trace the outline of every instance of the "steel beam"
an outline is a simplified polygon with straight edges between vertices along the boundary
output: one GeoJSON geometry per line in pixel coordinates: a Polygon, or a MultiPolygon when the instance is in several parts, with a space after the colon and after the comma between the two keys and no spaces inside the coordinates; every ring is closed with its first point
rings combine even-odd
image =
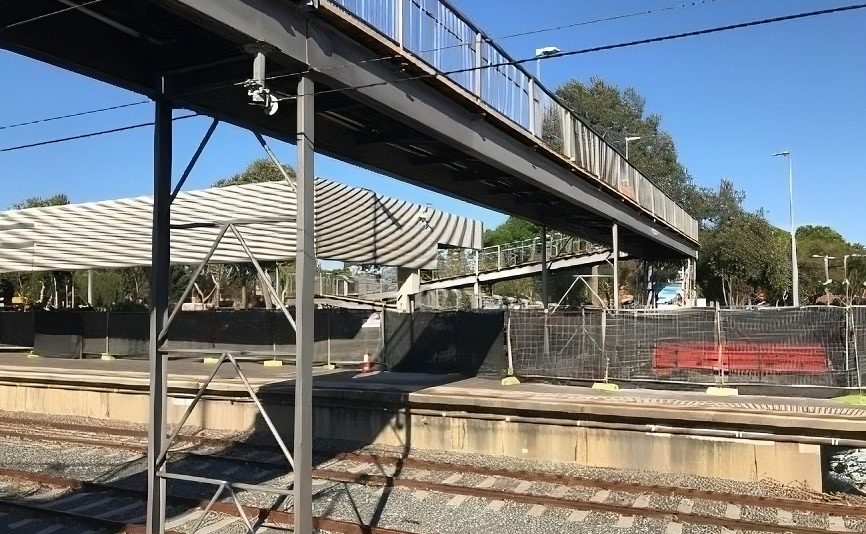
{"type": "Polygon", "coordinates": [[[612,227],[613,263],[613,309],[618,310],[620,306],[619,289],[619,239],[618,224],[614,223],[612,227]]]}
{"type": "Polygon", "coordinates": [[[155,98],[154,155],[154,191],[152,239],[152,259],[150,305],[150,341],[149,345],[150,405],[148,436],[148,479],[147,532],[154,534],[163,534],[165,526],[166,488],[164,479],[159,476],[160,467],[158,461],[166,436],[167,360],[159,345],[159,336],[167,317],[169,293],[170,251],[170,208],[172,188],[171,180],[172,158],[172,103],[164,94],[155,98]]]}
{"type": "MultiPolygon", "coordinates": [[[[324,16],[307,19],[305,14],[284,2],[245,2],[238,0],[176,0],[180,4],[198,13],[216,33],[241,33],[251,40],[269,43],[275,47],[274,61],[279,63],[281,56],[303,61],[319,72],[318,76],[334,87],[360,87],[346,90],[343,94],[415,130],[498,169],[505,174],[516,177],[595,215],[600,223],[607,225],[615,221],[624,229],[676,255],[695,256],[696,244],[666,227],[604,189],[596,179],[579,177],[582,171],[568,169],[536,149],[532,139],[520,139],[506,128],[489,121],[472,120],[472,114],[442,90],[422,81],[393,82],[400,77],[387,62],[370,60],[380,57],[328,22],[324,16]]],[[[338,150],[331,149],[330,156],[374,167],[378,170],[453,196],[447,184],[432,181],[423,182],[393,171],[388,162],[379,161],[374,164],[366,159],[362,149],[354,152],[352,147],[340,146],[338,150]]],[[[277,138],[288,140],[288,135],[268,132],[277,138]]],[[[482,202],[495,209],[499,201],[482,202]]]]}
{"type": "Polygon", "coordinates": [[[315,190],[314,159],[314,85],[311,78],[304,76],[298,81],[297,100],[297,158],[296,181],[297,192],[296,327],[296,367],[294,445],[294,532],[306,534],[313,531],[312,514],[312,373],[314,332],[313,328],[316,261],[314,235],[314,198],[315,190]]]}

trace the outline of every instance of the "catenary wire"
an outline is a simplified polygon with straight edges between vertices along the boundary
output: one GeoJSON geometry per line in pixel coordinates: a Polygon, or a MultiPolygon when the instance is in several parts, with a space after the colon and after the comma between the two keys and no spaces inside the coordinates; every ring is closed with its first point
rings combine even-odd
{"type": "MultiPolygon", "coordinates": [[[[862,9],[866,8],[866,4],[851,5],[775,17],[669,35],[561,52],[540,57],[532,57],[446,71],[360,85],[316,91],[307,96],[336,93],[369,88],[403,82],[469,72],[485,69],[520,65],[533,61],[567,57],[687,38],[807,18],[862,9]]],[[[0,149],[0,153],[101,135],[154,125],[150,122],[58,139],[0,149]]],[[[314,72],[308,69],[292,74],[299,75],[314,72]]],[[[197,113],[181,117],[173,118],[173,120],[197,116],[197,113]]],[[[284,98],[284,100],[296,99],[297,95],[284,98]]]]}
{"type": "Polygon", "coordinates": [[[10,24],[0,28],[0,32],[1,32],[33,22],[71,11],[77,10],[103,1],[104,0],[91,0],[82,4],[71,6],[23,20],[10,24]]]}
{"type": "MultiPolygon", "coordinates": [[[[542,28],[485,39],[489,42],[505,40],[511,38],[557,31],[570,28],[654,14],[679,9],[694,7],[716,2],[721,0],[703,0],[699,2],[686,2],[659,8],[640,11],[607,17],[582,21],[551,27],[542,28]]],[[[0,125],[0,130],[32,125],[51,121],[77,117],[139,105],[150,102],[146,100],[115,106],[101,108],[18,123],[5,125],[0,125]]],[[[462,43],[418,51],[417,54],[423,54],[474,45],[474,43],[462,43]]],[[[362,61],[352,64],[357,65],[396,59],[400,56],[392,55],[362,61]]],[[[41,19],[54,14],[61,13],[73,8],[62,10],[23,21],[23,23],[41,19]]],[[[271,80],[289,76],[296,76],[298,73],[292,73],[267,77],[266,80],[271,80]]],[[[327,69],[322,69],[315,71],[319,73],[344,68],[346,66],[338,66],[327,69]]],[[[220,88],[236,85],[235,83],[220,88]]],[[[82,7],[90,4],[83,4],[79,7],[82,7]]]]}

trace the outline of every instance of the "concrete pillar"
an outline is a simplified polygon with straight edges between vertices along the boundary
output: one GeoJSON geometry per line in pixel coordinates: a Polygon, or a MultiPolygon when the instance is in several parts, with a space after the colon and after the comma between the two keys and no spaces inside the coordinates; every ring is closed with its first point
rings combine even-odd
{"type": "Polygon", "coordinates": [[[397,275],[399,286],[397,304],[397,311],[403,313],[411,313],[414,308],[414,303],[416,295],[420,292],[420,275],[417,269],[398,268],[397,275]]]}
{"type": "Polygon", "coordinates": [[[93,269],[89,269],[87,273],[87,303],[92,306],[94,302],[93,291],[94,273],[93,269]]]}
{"type": "Polygon", "coordinates": [[[599,291],[600,269],[600,265],[596,265],[591,268],[591,274],[589,284],[592,294],[590,295],[592,303],[595,306],[604,307],[606,304],[599,298],[600,294],[599,291]]]}

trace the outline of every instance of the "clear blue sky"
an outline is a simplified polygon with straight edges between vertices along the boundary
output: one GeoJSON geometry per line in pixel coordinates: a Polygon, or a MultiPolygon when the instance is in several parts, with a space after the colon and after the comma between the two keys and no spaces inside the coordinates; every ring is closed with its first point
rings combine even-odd
{"type": "MultiPolygon", "coordinates": [[[[866,242],[866,225],[862,224],[866,172],[861,161],[866,139],[866,10],[646,46],[543,62],[542,81],[551,88],[573,77],[586,80],[595,75],[619,85],[635,87],[647,99],[647,109],[663,116],[663,127],[672,133],[683,161],[700,185],[716,185],[721,178],[729,178],[747,192],[749,208],[765,207],[773,223],[787,227],[787,168],[784,161],[768,157],[771,153],[790,148],[794,155],[797,224],[827,224],[837,229],[849,240],[866,242]]],[[[149,194],[152,163],[151,130],[145,129],[0,155],[0,209],[25,197],[67,192],[74,202],[149,194]]],[[[552,45],[568,50],[854,3],[848,0],[718,0],[698,6],[501,41],[508,51],[518,58],[532,56],[536,47],[552,45]]],[[[6,52],[0,54],[0,125],[133,101],[142,97],[6,52]]],[[[682,0],[577,1],[573,0],[455,0],[456,5],[494,37],[529,30],[686,3],[682,0]]],[[[431,193],[321,156],[317,161],[317,174],[483,220],[488,227],[503,221],[504,216],[431,193]]],[[[263,153],[251,134],[222,124],[190,179],[188,188],[206,187],[218,178],[233,174],[263,153]]],[[[152,120],[151,107],[147,105],[80,118],[0,131],[0,147],[4,147],[152,120]]],[[[180,172],[210,120],[198,118],[176,123],[176,166],[180,172]]],[[[277,151],[287,163],[294,163],[294,147],[276,143],[277,151]]]]}

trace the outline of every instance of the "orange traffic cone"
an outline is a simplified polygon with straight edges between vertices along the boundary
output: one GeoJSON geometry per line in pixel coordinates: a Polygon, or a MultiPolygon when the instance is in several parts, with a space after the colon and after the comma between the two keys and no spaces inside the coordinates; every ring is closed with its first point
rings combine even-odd
{"type": "Polygon", "coordinates": [[[361,371],[364,372],[368,372],[372,371],[373,367],[372,363],[370,362],[370,358],[368,353],[365,353],[363,357],[363,361],[361,367],[361,371]]]}

